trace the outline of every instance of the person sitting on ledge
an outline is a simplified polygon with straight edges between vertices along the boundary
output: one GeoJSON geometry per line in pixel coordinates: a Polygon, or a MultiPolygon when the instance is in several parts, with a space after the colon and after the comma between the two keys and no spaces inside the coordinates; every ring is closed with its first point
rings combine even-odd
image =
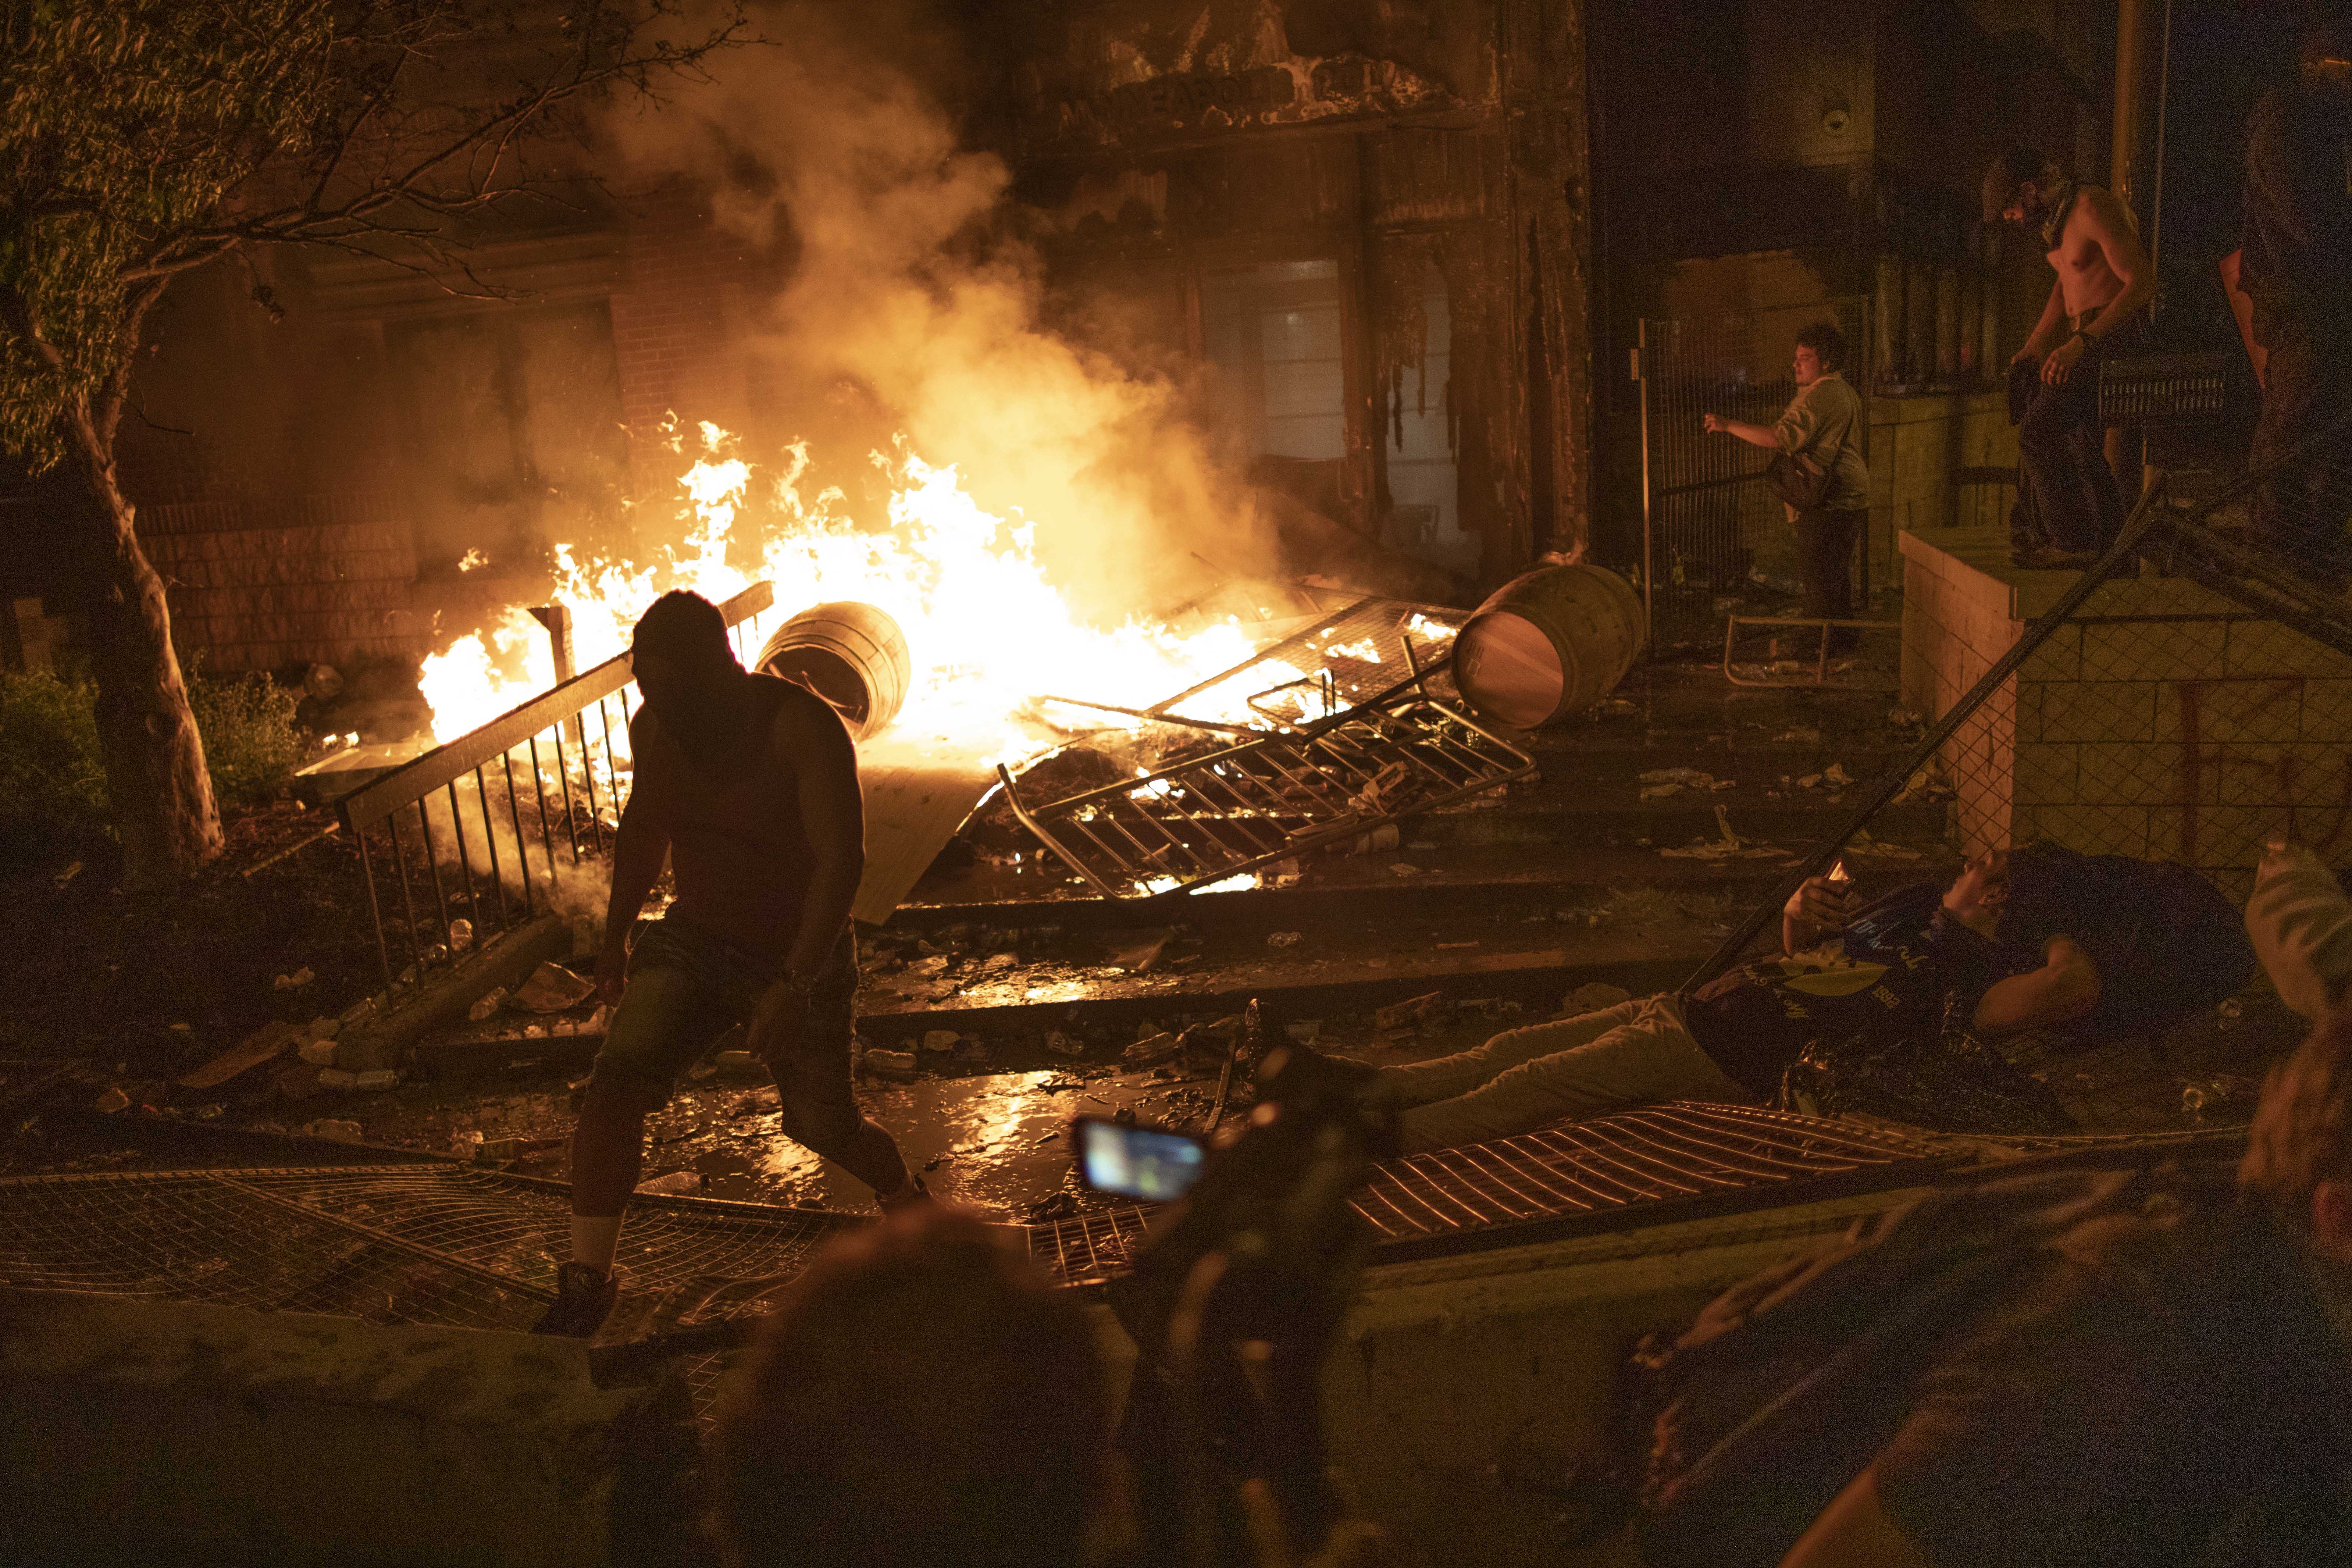
{"type": "Polygon", "coordinates": [[[1784,906],[1781,952],[1738,967],[1686,994],[1665,993],[1573,1017],[1507,1031],[1466,1052],[1381,1069],[1380,1097],[1399,1109],[1406,1152],[1512,1136],[1562,1119],[1589,1117],[1671,1100],[1738,1101],[1769,1099],[1807,1047],[1823,1039],[1937,1037],[1951,1019],[1986,1041],[2036,1029],[2114,1033],[2160,1028],[2240,989],[2253,972],[2253,955],[2225,898],[2187,868],[2032,845],[2014,853],[1993,850],[1969,859],[1948,887],[1916,882],[1864,906],[1846,882],[1810,878],[1784,906]]]}

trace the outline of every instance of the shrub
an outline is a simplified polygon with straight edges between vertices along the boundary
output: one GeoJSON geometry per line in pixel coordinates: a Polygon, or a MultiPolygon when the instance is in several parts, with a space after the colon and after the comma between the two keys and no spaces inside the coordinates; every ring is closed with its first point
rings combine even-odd
{"type": "Polygon", "coordinates": [[[277,684],[266,674],[257,671],[231,679],[210,679],[192,671],[189,685],[190,704],[202,738],[216,798],[222,805],[251,805],[278,795],[290,781],[304,754],[303,734],[294,720],[300,692],[277,684]]]}
{"type": "Polygon", "coordinates": [[[0,837],[12,852],[37,847],[40,841],[60,836],[79,837],[107,830],[108,800],[93,712],[94,687],[86,680],[62,679],[55,674],[0,672],[0,837]]]}
{"type": "MultiPolygon", "coordinates": [[[[111,833],[110,810],[94,717],[95,684],[85,678],[0,671],[0,838],[12,855],[37,849],[47,839],[111,833]]],[[[217,799],[223,806],[250,805],[273,797],[286,786],[304,754],[303,736],[294,719],[299,695],[257,671],[230,679],[205,679],[191,669],[188,686],[191,707],[203,742],[217,799]]]]}

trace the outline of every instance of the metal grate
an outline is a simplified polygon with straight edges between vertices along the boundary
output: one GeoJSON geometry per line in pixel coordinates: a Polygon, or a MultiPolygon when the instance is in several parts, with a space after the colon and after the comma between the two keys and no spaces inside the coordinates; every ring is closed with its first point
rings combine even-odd
{"type": "Polygon", "coordinates": [[[2103,427],[2194,423],[2220,419],[2227,411],[2229,386],[2228,354],[2210,353],[2103,360],[2099,365],[2098,421],[2103,427]]]}
{"type": "Polygon", "coordinates": [[[1314,596],[1326,601],[1325,612],[1239,662],[1146,708],[1139,709],[1069,696],[1048,696],[1040,700],[1114,712],[1183,726],[1242,735],[1268,727],[1293,728],[1331,716],[1348,704],[1364,701],[1395,686],[1400,677],[1443,660],[1468,612],[1459,608],[1374,596],[1343,596],[1317,589],[1314,596]],[[1236,703],[1247,705],[1258,722],[1233,722],[1236,703]],[[1204,707],[1224,716],[1204,716],[1204,707]]]}
{"type": "MultiPolygon", "coordinates": [[[[1857,1178],[1885,1184],[1922,1178],[1954,1157],[1897,1134],[1847,1123],[1740,1106],[1679,1102],[1561,1124],[1529,1134],[1403,1157],[1382,1164],[1352,1205],[1391,1254],[1422,1248],[1417,1245],[1516,1226],[1625,1213],[1651,1205],[1775,1189],[1812,1188],[1857,1178]]],[[[1097,1282],[1126,1271],[1152,1211],[1129,1205],[1030,1228],[1030,1254],[1056,1279],[1074,1285],[1097,1282]]]]}
{"type": "MultiPolygon", "coordinates": [[[[1645,605],[1654,641],[1663,644],[1709,637],[1718,619],[1758,578],[1794,577],[1794,538],[1780,503],[1763,479],[1766,454],[1729,437],[1707,434],[1702,421],[1708,412],[1769,427],[1796,394],[1789,365],[1796,331],[1811,321],[1834,319],[1846,337],[1852,362],[1842,374],[1865,397],[1871,386],[1870,300],[1856,296],[1706,320],[1645,320],[1634,372],[1642,388],[1645,605]]],[[[1858,603],[1867,606],[1873,542],[1864,541],[1858,603]]]]}
{"type": "MultiPolygon", "coordinates": [[[[0,1180],[0,1282],[15,1287],[170,1297],[266,1310],[492,1328],[526,1328],[551,1298],[570,1212],[562,1185],[455,1166],[379,1166],[20,1177],[0,1180]]],[[[618,1258],[636,1288],[662,1291],[699,1281],[771,1281],[793,1274],[826,1238],[862,1221],[849,1215],[696,1200],[638,1197],[618,1258]]],[[[723,1315],[729,1296],[714,1289],[711,1315],[723,1315]]]]}
{"type": "Polygon", "coordinates": [[[1941,1158],[1935,1150],[1906,1139],[1832,1121],[1738,1106],[1675,1103],[1562,1124],[1520,1136],[1404,1157],[1382,1165],[1355,1206],[1385,1240],[1398,1241],[1872,1173],[1909,1173],[1941,1158]]]}
{"type": "Polygon", "coordinates": [[[1318,723],[1299,734],[1268,736],[1197,755],[1155,773],[1046,804],[1024,802],[1010,772],[999,766],[1007,800],[1024,825],[1102,895],[1116,898],[1173,892],[1216,882],[1405,816],[1476,795],[1534,772],[1533,760],[1452,708],[1425,698],[1391,696],[1318,723]]]}

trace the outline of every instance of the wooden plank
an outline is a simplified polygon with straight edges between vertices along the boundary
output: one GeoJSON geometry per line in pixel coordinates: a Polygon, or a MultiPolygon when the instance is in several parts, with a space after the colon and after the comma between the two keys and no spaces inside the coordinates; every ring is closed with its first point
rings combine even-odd
{"type": "Polygon", "coordinates": [[[876,925],[887,921],[969,816],[996,784],[994,771],[974,759],[861,766],[866,818],[866,866],[852,915],[860,922],[876,925]]]}
{"type": "Polygon", "coordinates": [[[212,1088],[279,1055],[301,1035],[299,1026],[276,1019],[257,1029],[242,1041],[176,1080],[181,1087],[199,1089],[212,1088]]]}

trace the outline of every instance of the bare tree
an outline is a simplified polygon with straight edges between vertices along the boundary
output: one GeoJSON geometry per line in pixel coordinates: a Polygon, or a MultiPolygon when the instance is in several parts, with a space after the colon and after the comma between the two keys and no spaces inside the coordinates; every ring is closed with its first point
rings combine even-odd
{"type": "MultiPolygon", "coordinates": [[[[143,553],[113,455],[143,325],[175,278],[263,246],[331,247],[425,273],[455,292],[495,295],[468,265],[470,245],[499,209],[577,187],[558,150],[577,146],[586,113],[614,95],[646,94],[750,36],[742,9],[718,0],[678,1],[541,0],[0,0],[0,444],[37,471],[64,464],[88,503],[71,521],[79,569],[94,591],[90,631],[102,759],[131,881],[150,887],[178,881],[220,852],[218,812],[173,643],[163,585],[143,553]]],[[[256,302],[277,309],[256,272],[256,302]]]]}

